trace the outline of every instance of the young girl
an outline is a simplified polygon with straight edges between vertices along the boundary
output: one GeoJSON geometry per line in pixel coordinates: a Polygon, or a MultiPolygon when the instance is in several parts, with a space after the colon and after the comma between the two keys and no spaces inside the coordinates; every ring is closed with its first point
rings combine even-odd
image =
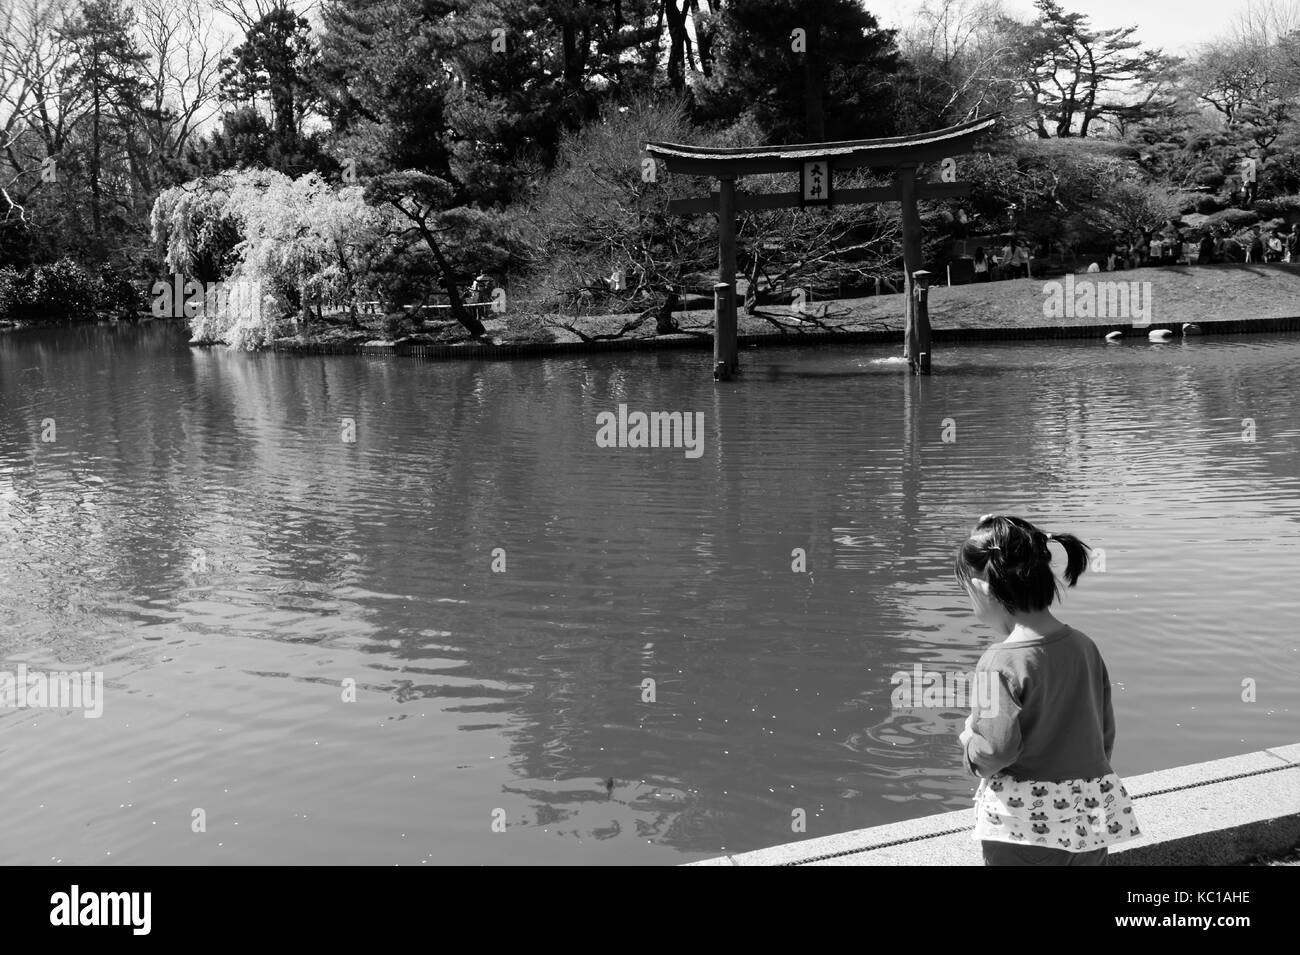
{"type": "Polygon", "coordinates": [[[960,737],[966,769],[981,779],[975,798],[976,820],[975,838],[982,842],[985,865],[1104,865],[1109,846],[1141,834],[1128,793],[1110,766],[1115,730],[1109,677],[1099,650],[1089,637],[1056,619],[1048,609],[1059,594],[1048,545],[1054,541],[1064,548],[1067,558],[1064,578],[1073,587],[1086,567],[1089,548],[1073,534],[1050,535],[1021,518],[985,515],[957,554],[956,575],[970,597],[975,615],[1006,638],[986,651],[978,663],[976,686],[988,689],[976,704],[960,737]]]}

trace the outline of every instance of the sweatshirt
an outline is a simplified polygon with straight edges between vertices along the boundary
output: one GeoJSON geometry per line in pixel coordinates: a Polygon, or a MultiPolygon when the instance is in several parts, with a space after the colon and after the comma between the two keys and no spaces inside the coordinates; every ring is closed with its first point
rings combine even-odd
{"type": "Polygon", "coordinates": [[[1023,641],[995,644],[982,655],[976,671],[985,673],[980,684],[996,697],[996,706],[976,707],[971,736],[964,747],[964,763],[968,772],[986,778],[1002,773],[1018,781],[1059,782],[1069,779],[1092,779],[1111,773],[1110,761],[1115,733],[1109,675],[1098,648],[1088,636],[1067,626],[1054,635],[1023,641]]]}

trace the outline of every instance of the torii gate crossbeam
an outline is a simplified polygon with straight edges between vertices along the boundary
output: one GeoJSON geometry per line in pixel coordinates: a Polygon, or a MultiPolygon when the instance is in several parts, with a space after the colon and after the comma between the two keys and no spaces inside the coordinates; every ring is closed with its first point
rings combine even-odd
{"type": "Polygon", "coordinates": [[[701,147],[659,142],[646,143],[646,152],[670,173],[717,178],[719,188],[706,198],[670,200],[668,212],[678,214],[716,213],[719,223],[719,282],[715,306],[714,359],[715,378],[730,379],[738,370],[736,298],[736,211],[898,201],[901,206],[905,284],[905,351],[913,373],[930,373],[930,331],[926,307],[917,301],[915,288],[921,268],[921,229],[917,200],[953,198],[969,195],[969,184],[953,182],[917,183],[917,166],[971,152],[977,142],[995,126],[1000,116],[995,115],[920,135],[826,143],[740,148],[701,147]],[[799,193],[765,194],[737,193],[736,179],[749,174],[799,173],[802,187],[799,193]],[[837,172],[865,166],[892,169],[893,184],[885,187],[835,190],[834,179],[837,172]]]}

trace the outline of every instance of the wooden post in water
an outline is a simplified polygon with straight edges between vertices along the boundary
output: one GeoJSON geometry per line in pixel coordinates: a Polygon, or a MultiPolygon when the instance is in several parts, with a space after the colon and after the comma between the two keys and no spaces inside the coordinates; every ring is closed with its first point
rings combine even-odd
{"type": "MultiPolygon", "coordinates": [[[[715,322],[714,345],[714,362],[713,371],[715,380],[724,381],[731,380],[733,373],[733,366],[725,357],[726,350],[723,341],[724,337],[723,332],[724,318],[730,286],[723,282],[719,282],[714,285],[714,302],[715,322]]],[[[732,337],[734,343],[734,330],[732,337]]]]}
{"type": "Polygon", "coordinates": [[[901,210],[905,287],[905,353],[913,374],[928,373],[928,356],[924,372],[921,368],[922,339],[924,339],[924,350],[928,352],[930,335],[927,314],[918,313],[917,301],[914,289],[914,273],[922,269],[921,227],[916,194],[916,164],[901,164],[894,170],[901,210]]]}
{"type": "Polygon", "coordinates": [[[717,208],[719,232],[719,278],[715,291],[714,375],[717,380],[730,380],[738,371],[737,319],[735,286],[736,282],[736,222],[735,177],[724,177],[719,180],[720,189],[717,208]]]}
{"type": "Polygon", "coordinates": [[[931,333],[928,315],[928,295],[930,272],[918,269],[913,275],[914,291],[916,297],[915,308],[915,325],[917,332],[916,338],[918,351],[916,371],[922,374],[930,374],[931,333]]]}

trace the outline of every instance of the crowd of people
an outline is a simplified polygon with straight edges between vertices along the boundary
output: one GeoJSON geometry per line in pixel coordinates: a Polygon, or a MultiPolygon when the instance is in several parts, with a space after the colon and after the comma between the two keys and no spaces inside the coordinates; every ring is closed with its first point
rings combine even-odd
{"type": "Polygon", "coordinates": [[[1028,244],[1017,238],[1000,247],[995,247],[987,255],[983,246],[975,248],[974,261],[975,281],[980,282],[1023,277],[1028,277],[1032,256],[1028,244]]]}
{"type": "MultiPolygon", "coordinates": [[[[1259,263],[1300,263],[1300,227],[1273,227],[1266,231],[1256,224],[1244,238],[1235,238],[1227,225],[1186,232],[1172,219],[1163,229],[1116,234],[1112,243],[1088,258],[1087,272],[1095,272],[1177,265],[1205,265],[1230,262],[1259,263]]],[[[975,282],[984,282],[1029,276],[1032,261],[1048,257],[1045,249],[1035,256],[1024,239],[1014,238],[986,252],[984,247],[977,247],[973,254],[975,282]]]]}

